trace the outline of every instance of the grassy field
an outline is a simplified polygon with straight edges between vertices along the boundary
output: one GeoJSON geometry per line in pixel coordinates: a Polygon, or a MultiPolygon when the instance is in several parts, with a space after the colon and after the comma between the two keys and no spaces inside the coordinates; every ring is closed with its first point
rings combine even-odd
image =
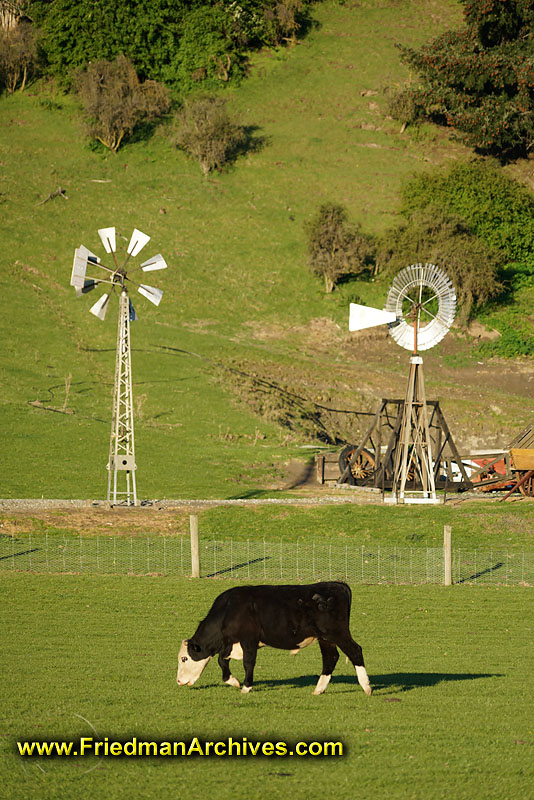
{"type": "MultiPolygon", "coordinates": [[[[195,689],[176,687],[176,655],[180,640],[192,632],[216,595],[231,584],[227,581],[86,576],[43,576],[14,574],[2,576],[3,677],[2,682],[1,795],[12,798],[92,797],[113,798],[216,793],[218,797],[295,798],[352,796],[428,800],[454,796],[462,800],[503,800],[530,796],[533,778],[532,681],[531,656],[534,641],[529,590],[463,587],[355,587],[351,630],[363,648],[375,695],[368,699],[357,685],[352,671],[342,658],[327,693],[319,698],[311,695],[320,667],[319,650],[312,646],[294,658],[281,651],[264,650],[259,653],[255,688],[248,697],[220,683],[217,665],[210,664],[195,689]],[[102,759],[21,759],[16,752],[16,740],[73,739],[96,735],[112,739],[183,740],[196,736],[211,740],[246,737],[252,741],[342,741],[346,752],[341,758],[276,758],[102,759]]],[[[242,666],[238,663],[233,671],[241,678],[242,666]]]]}
{"type": "MultiPolygon", "coordinates": [[[[344,203],[353,219],[376,233],[396,221],[401,181],[413,172],[470,155],[440,132],[426,127],[418,137],[399,133],[398,125],[384,115],[385,92],[410,78],[399,61],[395,40],[414,45],[461,20],[459,4],[425,0],[424,9],[411,3],[318,4],[314,9],[317,25],[296,48],[256,54],[248,80],[226,94],[230,107],[265,143],[226,172],[204,179],[198,166],[173,147],[169,127],[162,127],[152,139],[128,144],[115,156],[95,152],[83,141],[77,103],[44,82],[0,101],[0,195],[4,247],[0,256],[1,321],[4,350],[0,367],[3,386],[1,422],[6,447],[0,482],[3,497],[102,497],[105,489],[115,342],[115,310],[103,324],[88,313],[92,295],[76,301],[69,285],[73,249],[82,242],[98,250],[97,228],[114,224],[126,238],[135,225],[153,236],[153,252],[162,252],[171,266],[153,279],[166,292],[158,310],[140,297],[135,302],[140,320],[132,328],[138,483],[141,497],[226,497],[277,484],[289,459],[303,456],[301,433],[280,428],[267,411],[239,403],[240,386],[229,383],[220,365],[236,364],[246,371],[277,379],[315,400],[343,408],[374,408],[382,392],[403,392],[406,366],[391,343],[379,342],[372,359],[357,346],[347,350],[346,318],[349,299],[346,288],[325,298],[321,283],[307,272],[304,223],[326,199],[344,203]],[[68,195],[43,202],[60,185],[68,195]]],[[[467,420],[475,434],[516,430],[527,417],[526,404],[510,391],[498,414],[492,411],[494,388],[485,380],[472,400],[458,395],[452,419],[467,420]]],[[[438,354],[435,369],[428,371],[433,391],[451,396],[450,380],[444,380],[438,354]]],[[[369,303],[383,303],[385,287],[371,281],[356,289],[369,303]]],[[[462,350],[461,363],[477,370],[476,357],[462,350]]],[[[453,381],[464,382],[456,364],[453,381]]]]}

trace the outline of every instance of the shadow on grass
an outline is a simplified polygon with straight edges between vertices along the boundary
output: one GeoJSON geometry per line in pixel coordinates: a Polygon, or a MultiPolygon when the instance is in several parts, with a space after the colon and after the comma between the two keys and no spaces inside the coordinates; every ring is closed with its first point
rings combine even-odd
{"type": "Polygon", "coordinates": [[[293,495],[285,489],[280,490],[274,489],[252,489],[252,490],[229,496],[224,499],[231,500],[262,499],[290,499],[293,495]]]}
{"type": "MultiPolygon", "coordinates": [[[[504,676],[499,673],[425,673],[394,673],[369,676],[374,693],[383,695],[396,694],[426,687],[433,687],[446,682],[470,681],[474,680],[504,676]]],[[[254,687],[258,689],[273,689],[285,687],[302,688],[316,686],[319,672],[315,675],[305,675],[292,678],[266,680],[262,679],[255,680],[254,687]]],[[[344,684],[350,687],[349,691],[359,688],[356,676],[344,675],[338,675],[334,673],[332,677],[332,685],[344,684]]],[[[207,686],[198,688],[213,688],[213,683],[207,686]]]]}

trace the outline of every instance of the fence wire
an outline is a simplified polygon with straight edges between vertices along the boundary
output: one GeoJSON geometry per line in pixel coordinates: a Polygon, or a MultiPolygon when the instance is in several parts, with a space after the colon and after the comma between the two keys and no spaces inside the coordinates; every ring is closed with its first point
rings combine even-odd
{"type": "MultiPolygon", "coordinates": [[[[403,584],[444,583],[444,553],[441,547],[404,547],[375,544],[358,545],[308,541],[221,540],[200,538],[200,577],[214,577],[257,582],[280,581],[288,582],[339,579],[355,583],[378,584],[403,584]]],[[[22,571],[60,573],[154,575],[188,576],[192,573],[190,542],[187,536],[157,537],[25,535],[0,536],[0,571],[22,571]]],[[[534,551],[452,548],[452,577],[454,583],[534,585],[534,551]]]]}

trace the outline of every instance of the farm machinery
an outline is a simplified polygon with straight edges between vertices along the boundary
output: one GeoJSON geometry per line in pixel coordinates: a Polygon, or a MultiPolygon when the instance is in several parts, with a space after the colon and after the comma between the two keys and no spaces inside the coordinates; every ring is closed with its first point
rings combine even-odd
{"type": "MultiPolygon", "coordinates": [[[[427,401],[430,441],[434,480],[436,487],[450,492],[510,490],[518,490],[525,496],[534,498],[534,424],[519,433],[505,449],[460,454],[437,401],[427,401]]],[[[341,451],[319,455],[316,460],[318,479],[320,483],[331,483],[372,487],[383,491],[393,489],[396,454],[400,446],[399,440],[404,401],[383,399],[366,432],[359,444],[347,444],[341,451]]],[[[421,491],[422,483],[417,461],[410,461],[408,456],[406,491],[421,491]]]]}

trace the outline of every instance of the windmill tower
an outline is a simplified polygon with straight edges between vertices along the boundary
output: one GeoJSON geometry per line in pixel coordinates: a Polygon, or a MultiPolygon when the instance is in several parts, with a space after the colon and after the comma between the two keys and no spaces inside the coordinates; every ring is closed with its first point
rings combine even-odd
{"type": "Polygon", "coordinates": [[[119,293],[118,322],[112,419],[108,465],[108,477],[107,500],[115,504],[137,505],[137,495],[135,474],[136,466],[135,458],[131,355],[130,322],[136,320],[137,316],[128,293],[129,284],[135,286],[138,292],[158,307],[163,293],[160,289],[136,282],[128,275],[138,270],[146,272],[167,268],[167,264],[160,253],[132,269],[127,270],[130,260],[137,256],[151,237],[134,228],[122,265],[118,263],[116,255],[116,232],[114,226],[98,230],[105,252],[111,256],[113,266],[101,264],[100,258],[82,245],[75,250],[71,281],[78,297],[91,291],[101,284],[112,287],[99,298],[89,311],[101,320],[105,319],[112,293],[119,293]],[[104,270],[97,277],[87,276],[87,268],[104,270]]]}
{"type": "Polygon", "coordinates": [[[391,335],[400,346],[411,351],[407,388],[400,418],[397,422],[398,435],[395,451],[391,501],[399,503],[410,502],[437,503],[434,466],[429,428],[429,419],[423,373],[423,361],[420,352],[435,346],[448,332],[454,320],[456,308],[456,297],[454,287],[444,271],[431,263],[413,265],[404,269],[396,276],[388,293],[384,311],[350,303],[349,330],[355,331],[387,323],[391,335]],[[407,483],[414,475],[421,488],[418,496],[405,494],[407,483]]]}

